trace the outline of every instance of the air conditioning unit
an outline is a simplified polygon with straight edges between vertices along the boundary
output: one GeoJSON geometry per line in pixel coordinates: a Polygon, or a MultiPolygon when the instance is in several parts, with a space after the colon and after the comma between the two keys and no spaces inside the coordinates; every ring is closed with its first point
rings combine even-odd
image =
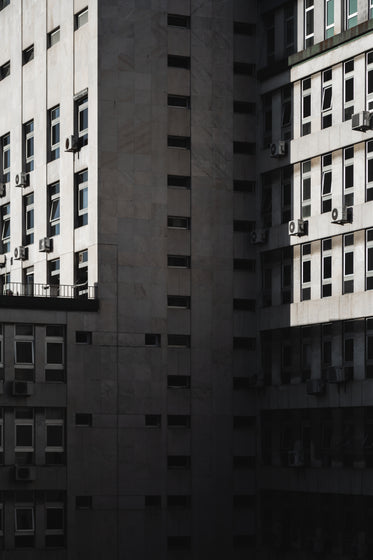
{"type": "Polygon", "coordinates": [[[250,243],[253,244],[262,244],[266,242],[267,238],[267,230],[263,229],[259,229],[252,231],[250,234],[250,243]]]}
{"type": "Polygon", "coordinates": [[[5,183],[1,183],[0,186],[0,197],[2,197],[6,196],[6,185],[5,183]]]}
{"type": "Polygon", "coordinates": [[[331,216],[332,220],[331,223],[342,224],[347,223],[348,221],[348,215],[347,208],[346,206],[342,206],[340,207],[336,207],[332,209],[331,216]]]}
{"type": "Polygon", "coordinates": [[[270,146],[270,157],[277,158],[282,157],[286,155],[286,141],[282,140],[276,143],[272,143],[270,146]]]}
{"type": "Polygon", "coordinates": [[[12,388],[12,395],[15,397],[27,397],[33,394],[34,390],[34,384],[30,381],[13,381],[12,388]]]}
{"type": "Polygon", "coordinates": [[[297,220],[293,220],[289,221],[288,226],[288,231],[289,235],[300,236],[304,235],[305,233],[305,228],[306,222],[302,219],[295,219],[297,220]]]}
{"type": "Polygon", "coordinates": [[[303,450],[293,450],[288,452],[288,466],[291,467],[303,467],[304,465],[304,455],[303,450]]]}
{"type": "Polygon", "coordinates": [[[6,264],[6,255],[4,254],[0,254],[0,267],[4,267],[6,264]]]}
{"type": "Polygon", "coordinates": [[[320,379],[309,379],[306,384],[306,390],[308,395],[320,395],[324,393],[325,391],[325,384],[324,380],[320,379]]]}
{"type": "Polygon", "coordinates": [[[39,240],[39,252],[50,252],[52,249],[52,242],[51,238],[47,237],[45,237],[39,240]]]}
{"type": "Polygon", "coordinates": [[[29,184],[29,176],[27,173],[23,172],[19,173],[18,173],[15,178],[16,187],[27,187],[29,184]]]}
{"type": "Polygon", "coordinates": [[[65,143],[65,152],[71,152],[73,153],[78,151],[79,149],[79,143],[78,139],[76,135],[71,135],[66,138],[65,143]]]}
{"type": "Polygon", "coordinates": [[[327,369],[327,379],[328,383],[336,383],[334,384],[343,383],[349,381],[351,378],[351,368],[346,368],[339,366],[332,366],[327,369]]]}
{"type": "Polygon", "coordinates": [[[369,111],[361,111],[361,112],[353,114],[351,122],[352,130],[365,132],[371,128],[371,127],[370,123],[371,115],[369,111]]]}
{"type": "Polygon", "coordinates": [[[28,381],[14,381],[12,385],[12,392],[13,396],[29,396],[33,394],[33,383],[28,381]]]}
{"type": "Polygon", "coordinates": [[[17,260],[26,260],[26,248],[22,246],[21,246],[14,248],[14,258],[17,260]]]}
{"type": "Polygon", "coordinates": [[[15,468],[15,477],[16,481],[22,481],[26,482],[35,480],[35,468],[33,467],[23,465],[21,466],[16,465],[15,468]]]}

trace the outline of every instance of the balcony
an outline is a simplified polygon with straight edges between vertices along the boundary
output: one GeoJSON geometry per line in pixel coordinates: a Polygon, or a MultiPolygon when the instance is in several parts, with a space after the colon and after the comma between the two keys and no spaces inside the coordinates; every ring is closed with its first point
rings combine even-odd
{"type": "Polygon", "coordinates": [[[0,286],[0,308],[46,309],[71,311],[75,310],[94,311],[98,311],[97,285],[93,286],[89,286],[84,284],[74,285],[40,284],[15,282],[9,282],[0,286]]]}

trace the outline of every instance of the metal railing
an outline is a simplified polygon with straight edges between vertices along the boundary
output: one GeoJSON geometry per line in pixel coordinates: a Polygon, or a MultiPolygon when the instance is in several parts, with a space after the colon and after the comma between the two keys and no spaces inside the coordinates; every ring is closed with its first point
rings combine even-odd
{"type": "Polygon", "coordinates": [[[15,282],[9,282],[4,284],[0,284],[0,295],[7,296],[21,296],[32,297],[55,298],[82,299],[97,299],[97,286],[78,285],[36,284],[38,283],[30,284],[15,282]]]}

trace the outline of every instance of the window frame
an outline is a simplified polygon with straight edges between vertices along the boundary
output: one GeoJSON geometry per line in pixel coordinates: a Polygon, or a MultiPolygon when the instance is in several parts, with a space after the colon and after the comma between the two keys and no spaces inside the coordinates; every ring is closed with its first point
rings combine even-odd
{"type": "Polygon", "coordinates": [[[307,77],[301,81],[301,93],[302,91],[301,100],[301,136],[305,136],[311,133],[312,125],[311,123],[312,119],[312,77],[307,77]],[[309,114],[305,114],[306,103],[309,97],[309,114]]]}
{"type": "Polygon", "coordinates": [[[9,132],[1,137],[2,163],[2,182],[6,183],[10,182],[10,145],[10,132],[9,132]]]}
{"type": "Polygon", "coordinates": [[[321,213],[331,212],[332,208],[333,179],[333,174],[332,170],[333,166],[333,156],[332,151],[331,153],[325,154],[321,157],[321,213]],[[324,192],[326,187],[327,187],[326,180],[330,175],[330,188],[329,192],[324,192]],[[330,163],[328,162],[330,158],[330,163]]]}
{"type": "Polygon", "coordinates": [[[343,199],[345,207],[350,207],[354,205],[354,176],[355,172],[354,167],[354,158],[355,154],[354,145],[347,147],[343,149],[343,199]],[[347,180],[349,171],[347,171],[352,167],[352,183],[353,184],[349,185],[347,180]]]}
{"type": "Polygon", "coordinates": [[[353,293],[354,291],[355,256],[354,245],[354,233],[343,234],[343,264],[342,262],[343,270],[343,294],[353,293]],[[353,253],[352,254],[352,273],[346,273],[346,268],[348,263],[347,259],[349,254],[353,253]]]}
{"type": "Polygon", "coordinates": [[[30,172],[34,170],[34,157],[35,153],[34,136],[34,120],[33,119],[23,124],[23,144],[24,154],[25,168],[26,172],[30,172]]]}
{"type": "Polygon", "coordinates": [[[333,95],[332,76],[332,69],[328,68],[322,72],[322,88],[321,111],[321,129],[328,128],[332,126],[333,95]],[[328,97],[331,99],[328,102],[328,97]]]}
{"type": "Polygon", "coordinates": [[[366,262],[365,271],[365,290],[369,290],[373,289],[373,228],[368,228],[365,233],[366,233],[365,238],[365,258],[366,262]],[[369,253],[372,253],[372,265],[371,270],[369,267],[369,253]],[[368,287],[370,277],[371,279],[372,277],[371,286],[372,287],[368,287]],[[371,236],[371,239],[368,238],[371,236]]]}
{"type": "Polygon", "coordinates": [[[323,298],[332,296],[332,287],[333,265],[333,238],[327,238],[321,240],[321,257],[322,261],[321,266],[321,274],[322,272],[321,281],[321,297],[323,298]],[[325,276],[325,269],[326,261],[330,261],[330,276],[325,276]],[[326,242],[330,242],[330,247],[327,247],[326,242]],[[330,290],[330,293],[326,293],[330,290]]]}
{"type": "Polygon", "coordinates": [[[355,93],[354,88],[355,84],[354,75],[354,70],[355,66],[354,62],[354,58],[347,60],[343,64],[343,81],[344,79],[343,88],[343,120],[346,121],[351,119],[354,111],[355,93]],[[347,84],[352,81],[352,99],[348,100],[346,99],[347,95],[347,84]],[[351,65],[352,62],[352,68],[348,70],[348,65],[351,65]]]}
{"type": "Polygon", "coordinates": [[[14,423],[15,430],[14,435],[14,446],[15,452],[30,453],[34,452],[35,448],[35,433],[34,418],[15,418],[14,423]],[[31,445],[17,445],[17,427],[21,427],[26,426],[31,427],[31,445]]]}
{"type": "Polygon", "coordinates": [[[34,243],[35,214],[34,209],[34,193],[32,192],[23,196],[24,223],[24,244],[29,245],[34,243]]]}
{"type": "Polygon", "coordinates": [[[311,300],[312,273],[312,246],[310,242],[305,244],[301,245],[301,301],[311,300]],[[305,280],[305,264],[309,269],[309,280],[305,280]]]}
{"type": "Polygon", "coordinates": [[[314,14],[314,0],[305,0],[304,7],[304,48],[306,49],[314,44],[314,33],[315,29],[314,14]],[[312,30],[309,34],[307,31],[308,17],[312,17],[312,21],[310,19],[310,28],[312,23],[312,30]],[[312,16],[309,15],[312,13],[312,16]]]}
{"type": "Polygon", "coordinates": [[[334,36],[335,17],[334,16],[334,0],[325,0],[325,39],[327,39],[333,36],[334,36]],[[331,5],[332,17],[333,22],[329,24],[328,23],[329,8],[331,5]]]}
{"type": "Polygon", "coordinates": [[[27,535],[34,534],[35,532],[35,517],[34,506],[29,503],[17,503],[16,502],[14,511],[15,515],[15,534],[18,535],[27,535]],[[22,529],[18,528],[17,511],[19,510],[31,510],[32,515],[31,516],[31,526],[33,526],[29,529],[22,529]]]}
{"type": "Polygon", "coordinates": [[[4,253],[10,252],[10,246],[11,232],[10,228],[11,224],[10,207],[10,202],[1,206],[1,229],[2,251],[4,253]]]}
{"type": "Polygon", "coordinates": [[[301,209],[302,219],[311,217],[312,207],[312,163],[311,159],[301,162],[301,209]],[[305,188],[309,189],[309,197],[305,198],[305,188]],[[305,169],[307,167],[309,163],[309,169],[305,169]],[[310,186],[305,187],[306,184],[310,186]]]}
{"type": "Polygon", "coordinates": [[[51,419],[47,418],[45,420],[45,453],[64,453],[65,449],[65,423],[63,418],[59,419],[55,418],[51,419]],[[48,446],[48,427],[53,427],[57,427],[56,426],[61,428],[61,445],[52,445],[48,446]]]}
{"type": "Polygon", "coordinates": [[[60,26],[59,26],[48,32],[47,37],[47,49],[51,48],[55,45],[60,41],[60,26]]]}
{"type": "Polygon", "coordinates": [[[89,208],[88,195],[88,169],[85,169],[75,174],[76,180],[76,228],[86,226],[88,223],[88,212],[89,208]]]}
{"type": "Polygon", "coordinates": [[[85,93],[77,98],[76,99],[76,130],[80,149],[88,144],[89,116],[88,97],[88,93],[85,93]],[[82,123],[86,122],[86,127],[84,128],[81,127],[82,123]]]}
{"type": "Polygon", "coordinates": [[[88,6],[87,6],[74,15],[75,23],[75,30],[77,30],[81,28],[88,23],[89,19],[88,20],[89,16],[88,6]],[[86,19],[84,19],[84,16],[86,16],[86,19]]]}
{"type": "Polygon", "coordinates": [[[355,1],[353,0],[346,0],[346,4],[345,5],[346,9],[345,14],[346,12],[346,20],[345,25],[346,23],[346,29],[350,29],[358,24],[358,1],[356,0],[356,11],[351,13],[350,12],[351,2],[355,1]]]}
{"type": "Polygon", "coordinates": [[[60,190],[60,183],[61,182],[57,181],[48,185],[48,235],[51,237],[55,236],[60,235],[60,220],[61,218],[60,213],[61,209],[60,190]],[[56,206],[58,210],[58,217],[53,217],[53,210],[56,206]]]}
{"type": "Polygon", "coordinates": [[[48,110],[48,162],[53,161],[60,158],[60,145],[61,141],[60,132],[60,105],[56,105],[48,110]],[[55,134],[57,137],[57,141],[53,142],[55,134]]]}

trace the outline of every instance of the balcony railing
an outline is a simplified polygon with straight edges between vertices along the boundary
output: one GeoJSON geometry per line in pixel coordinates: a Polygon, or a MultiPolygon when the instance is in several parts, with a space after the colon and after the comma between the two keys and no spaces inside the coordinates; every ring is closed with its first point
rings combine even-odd
{"type": "Polygon", "coordinates": [[[49,298],[85,299],[97,300],[97,286],[79,285],[67,285],[45,284],[28,284],[17,282],[11,282],[0,285],[0,295],[7,296],[15,296],[49,298]]]}

